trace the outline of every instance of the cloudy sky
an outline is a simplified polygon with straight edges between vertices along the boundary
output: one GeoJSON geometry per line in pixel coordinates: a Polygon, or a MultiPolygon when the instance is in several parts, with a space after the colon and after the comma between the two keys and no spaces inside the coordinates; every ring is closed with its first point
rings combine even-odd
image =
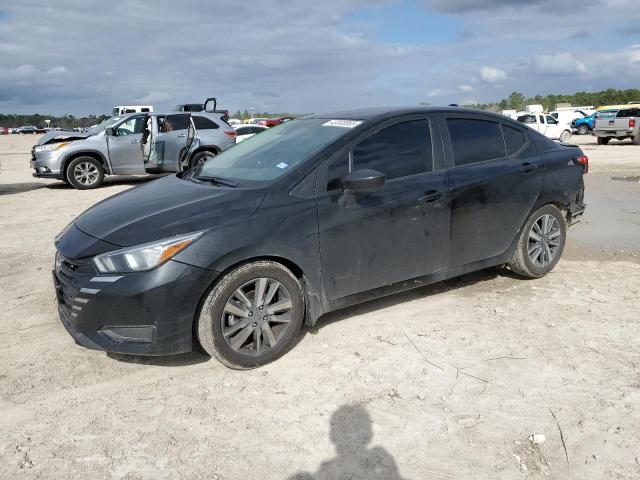
{"type": "Polygon", "coordinates": [[[208,96],[218,96],[221,106],[233,110],[253,107],[258,111],[314,112],[367,106],[464,103],[496,101],[515,90],[527,95],[640,87],[640,0],[316,0],[267,0],[245,1],[184,0],[126,1],[20,0],[0,3],[0,113],[88,114],[109,112],[112,105],[150,103],[158,109],[168,109],[179,103],[198,102],[208,96]]]}

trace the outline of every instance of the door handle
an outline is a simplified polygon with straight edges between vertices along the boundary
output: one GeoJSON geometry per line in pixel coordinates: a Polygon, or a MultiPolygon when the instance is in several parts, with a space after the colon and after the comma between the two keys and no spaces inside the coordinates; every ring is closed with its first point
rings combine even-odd
{"type": "Polygon", "coordinates": [[[187,136],[186,134],[180,134],[179,133],[178,138],[183,138],[187,136]]]}
{"type": "Polygon", "coordinates": [[[428,190],[424,195],[419,198],[419,201],[427,203],[436,201],[442,198],[443,197],[443,193],[439,191],[433,190],[428,190]]]}
{"type": "Polygon", "coordinates": [[[521,172],[526,173],[532,172],[538,168],[538,166],[537,164],[525,163],[520,167],[521,172]]]}
{"type": "Polygon", "coordinates": [[[134,144],[139,143],[142,141],[139,139],[137,140],[132,140],[131,143],[134,144]]]}

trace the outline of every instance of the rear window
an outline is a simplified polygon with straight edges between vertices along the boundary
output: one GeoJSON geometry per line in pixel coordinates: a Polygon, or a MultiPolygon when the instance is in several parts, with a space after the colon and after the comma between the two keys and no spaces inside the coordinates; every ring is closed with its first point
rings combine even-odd
{"type": "Polygon", "coordinates": [[[522,115],[524,116],[519,116],[517,119],[519,122],[527,124],[532,124],[536,123],[536,119],[534,115],[522,115]]]}
{"type": "Polygon", "coordinates": [[[512,155],[519,151],[523,147],[526,142],[526,138],[523,132],[518,129],[506,125],[502,125],[503,133],[507,151],[507,155],[512,155]]]}
{"type": "Polygon", "coordinates": [[[632,109],[628,109],[620,110],[617,115],[618,118],[635,117],[639,116],[639,113],[640,109],[636,108],[630,108],[632,109]]]}
{"type": "Polygon", "coordinates": [[[216,129],[220,127],[214,122],[208,118],[200,116],[196,116],[192,116],[192,117],[195,128],[198,130],[216,129]]]}
{"type": "Polygon", "coordinates": [[[447,124],[451,140],[455,165],[460,166],[484,161],[494,159],[502,158],[506,156],[505,146],[500,128],[500,124],[494,122],[476,119],[469,119],[447,118],[447,124]]]}

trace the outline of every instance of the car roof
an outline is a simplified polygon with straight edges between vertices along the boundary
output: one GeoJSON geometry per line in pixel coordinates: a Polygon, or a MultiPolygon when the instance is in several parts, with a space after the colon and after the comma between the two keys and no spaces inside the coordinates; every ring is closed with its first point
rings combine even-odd
{"type": "Polygon", "coordinates": [[[395,117],[415,114],[434,113],[453,113],[476,114],[494,117],[498,119],[509,118],[492,112],[470,109],[459,107],[451,107],[423,106],[421,107],[382,107],[361,109],[349,110],[326,113],[312,114],[303,118],[330,119],[341,119],[371,121],[381,121],[395,117]]]}

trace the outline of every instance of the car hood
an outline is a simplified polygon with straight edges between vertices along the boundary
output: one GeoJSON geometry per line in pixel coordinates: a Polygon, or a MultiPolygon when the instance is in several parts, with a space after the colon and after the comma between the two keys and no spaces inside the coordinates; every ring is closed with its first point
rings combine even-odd
{"type": "Polygon", "coordinates": [[[71,132],[73,131],[66,132],[57,131],[53,132],[49,132],[40,137],[36,145],[41,145],[65,141],[70,141],[88,138],[91,134],[87,133],[71,132]]]}
{"type": "Polygon", "coordinates": [[[249,216],[257,210],[265,195],[266,189],[222,188],[183,180],[174,175],[153,181],[111,197],[98,203],[79,216],[75,222],[76,227],[87,234],[107,242],[121,246],[129,246],[153,241],[177,235],[213,228],[249,216]]]}

